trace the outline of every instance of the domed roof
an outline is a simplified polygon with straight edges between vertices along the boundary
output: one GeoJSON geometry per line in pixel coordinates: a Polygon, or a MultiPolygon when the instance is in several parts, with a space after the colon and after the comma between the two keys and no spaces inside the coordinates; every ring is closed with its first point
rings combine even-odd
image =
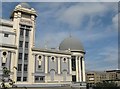
{"type": "Polygon", "coordinates": [[[24,2],[22,3],[18,4],[22,6],[21,7],[30,9],[31,8],[29,4],[24,2]]]}
{"type": "Polygon", "coordinates": [[[70,50],[68,49],[73,50],[79,50],[84,52],[84,49],[82,45],[78,39],[71,37],[69,37],[65,39],[60,43],[59,49],[62,50],[70,50]]]}

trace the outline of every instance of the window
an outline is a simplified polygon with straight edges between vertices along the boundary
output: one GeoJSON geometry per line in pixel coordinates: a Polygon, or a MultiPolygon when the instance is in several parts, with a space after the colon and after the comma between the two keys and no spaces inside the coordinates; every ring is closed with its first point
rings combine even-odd
{"type": "Polygon", "coordinates": [[[22,53],[19,53],[19,59],[22,59],[22,53]]]}
{"type": "Polygon", "coordinates": [[[5,56],[7,55],[7,52],[4,52],[2,53],[4,57],[5,56]]]}
{"type": "Polygon", "coordinates": [[[19,43],[19,47],[22,47],[23,45],[23,41],[20,41],[19,43]]]}
{"type": "Polygon", "coordinates": [[[72,81],[75,82],[76,82],[76,75],[72,75],[72,81]]]}
{"type": "Polygon", "coordinates": [[[20,29],[20,36],[23,36],[24,34],[24,30],[22,29],[20,29]]]}
{"type": "Polygon", "coordinates": [[[27,71],[27,66],[29,65],[25,64],[24,65],[24,71],[27,71]]]}
{"type": "Polygon", "coordinates": [[[35,76],[35,80],[38,81],[39,81],[39,76],[35,76]]]}
{"type": "Polygon", "coordinates": [[[65,58],[63,58],[63,62],[67,62],[67,59],[65,58]]]}
{"type": "Polygon", "coordinates": [[[22,64],[18,64],[18,71],[21,71],[22,69],[22,64]]]}
{"type": "Polygon", "coordinates": [[[44,81],[44,76],[35,76],[35,81],[44,81]]]}
{"type": "Polygon", "coordinates": [[[2,66],[5,66],[5,63],[2,63],[2,66]]]}
{"type": "Polygon", "coordinates": [[[76,57],[74,56],[72,56],[71,62],[72,60],[71,64],[72,62],[72,71],[76,71],[76,57]]]}
{"type": "Polygon", "coordinates": [[[23,81],[27,81],[27,77],[23,77],[23,81]]]}
{"type": "Polygon", "coordinates": [[[38,65],[38,69],[42,68],[41,67],[41,65],[38,65]]]}
{"type": "Polygon", "coordinates": [[[28,42],[25,42],[25,48],[28,48],[28,42]]]}
{"type": "Polygon", "coordinates": [[[55,60],[55,57],[51,57],[51,59],[54,63],[55,60]]]}
{"type": "Polygon", "coordinates": [[[25,53],[24,58],[24,60],[28,60],[28,55],[29,54],[25,53]]]}
{"type": "Polygon", "coordinates": [[[21,77],[17,77],[17,81],[21,81],[21,77]]]}
{"type": "Polygon", "coordinates": [[[30,36],[29,35],[29,30],[26,30],[26,37],[30,36]]]}
{"type": "Polygon", "coordinates": [[[45,79],[42,77],[40,77],[40,81],[43,81],[45,79]]]}
{"type": "Polygon", "coordinates": [[[4,37],[8,37],[10,35],[5,33],[4,36],[4,37]]]}

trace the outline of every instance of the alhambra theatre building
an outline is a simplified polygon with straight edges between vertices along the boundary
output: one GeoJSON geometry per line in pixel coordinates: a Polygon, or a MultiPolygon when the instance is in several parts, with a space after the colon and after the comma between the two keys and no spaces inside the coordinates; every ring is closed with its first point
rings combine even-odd
{"type": "Polygon", "coordinates": [[[11,72],[10,78],[14,80],[16,85],[19,87],[24,87],[22,86],[29,87],[63,87],[67,86],[74,87],[78,87],[82,89],[86,89],[85,76],[85,61],[84,59],[85,51],[81,43],[75,38],[70,36],[70,37],[63,39],[59,46],[59,49],[58,49],[36,48],[34,44],[35,42],[35,24],[37,18],[37,14],[34,8],[32,8],[26,3],[19,3],[15,8],[12,13],[10,17],[10,20],[1,19],[0,24],[0,77],[2,77],[2,69],[3,67],[7,67],[11,72]],[[17,70],[13,68],[17,66],[17,70]]]}

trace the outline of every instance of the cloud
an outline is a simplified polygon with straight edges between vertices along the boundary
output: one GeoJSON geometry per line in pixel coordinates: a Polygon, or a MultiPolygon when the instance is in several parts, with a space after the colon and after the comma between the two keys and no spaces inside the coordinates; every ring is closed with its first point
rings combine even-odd
{"type": "Polygon", "coordinates": [[[113,69],[117,69],[118,65],[118,47],[115,45],[111,46],[110,46],[102,48],[97,52],[93,55],[91,55],[88,57],[86,58],[90,58],[86,60],[86,69],[89,70],[93,69],[96,70],[104,70],[113,69]],[[93,64],[94,62],[94,66],[93,64]],[[97,56],[94,56],[95,55],[97,56]]]}
{"type": "Polygon", "coordinates": [[[66,37],[68,34],[64,32],[54,33],[54,35],[53,35],[52,31],[51,33],[48,33],[44,35],[44,39],[40,39],[43,37],[39,36],[41,37],[36,39],[37,40],[36,43],[36,47],[42,48],[40,47],[45,48],[46,44],[49,50],[51,48],[55,48],[59,47],[59,45],[64,38],[66,38],[66,37]]]}
{"type": "Polygon", "coordinates": [[[102,16],[108,11],[112,9],[112,10],[116,7],[113,7],[117,4],[111,3],[76,3],[78,4],[74,4],[67,8],[63,8],[62,10],[58,11],[60,13],[57,13],[58,17],[57,15],[58,21],[60,21],[70,25],[72,27],[79,27],[83,21],[85,17],[89,16],[91,18],[95,17],[97,15],[102,16]]]}
{"type": "Polygon", "coordinates": [[[118,30],[118,14],[117,14],[112,18],[113,26],[114,28],[118,30]]]}

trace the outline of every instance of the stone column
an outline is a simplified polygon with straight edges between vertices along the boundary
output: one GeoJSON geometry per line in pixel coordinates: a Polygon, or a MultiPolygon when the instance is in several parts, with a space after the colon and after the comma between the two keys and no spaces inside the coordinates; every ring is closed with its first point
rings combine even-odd
{"type": "Polygon", "coordinates": [[[49,73],[48,72],[48,59],[46,55],[45,57],[45,74],[49,73]]]}
{"type": "Polygon", "coordinates": [[[71,58],[69,58],[69,74],[72,74],[72,69],[71,62],[71,58]]]}
{"type": "Polygon", "coordinates": [[[58,74],[60,74],[60,57],[58,57],[58,74]]]}
{"type": "Polygon", "coordinates": [[[80,56],[78,61],[79,63],[79,79],[80,83],[82,80],[81,76],[82,78],[81,71],[81,63],[80,59],[81,61],[80,57],[81,58],[80,56]]]}
{"type": "Polygon", "coordinates": [[[76,82],[78,82],[78,58],[77,60],[78,56],[77,55],[75,61],[76,59],[76,82]]]}
{"type": "Polygon", "coordinates": [[[82,58],[82,62],[83,74],[83,82],[85,82],[85,63],[84,58],[82,58]]]}

